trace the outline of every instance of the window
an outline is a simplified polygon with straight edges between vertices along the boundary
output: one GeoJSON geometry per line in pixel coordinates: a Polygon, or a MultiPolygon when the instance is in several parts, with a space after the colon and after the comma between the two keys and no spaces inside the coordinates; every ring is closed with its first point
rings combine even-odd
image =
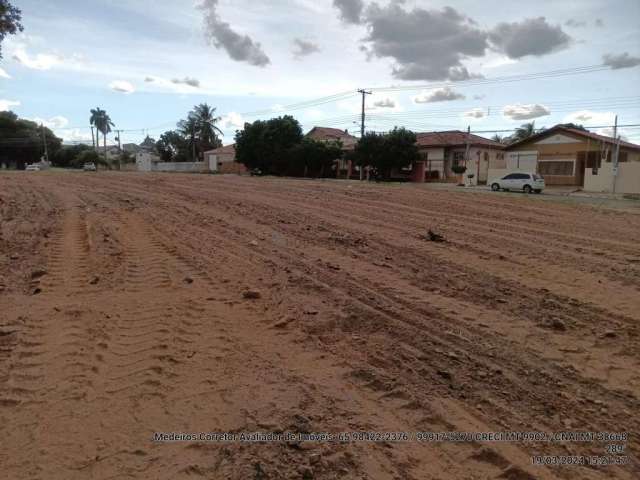
{"type": "Polygon", "coordinates": [[[453,166],[457,166],[464,162],[465,157],[465,153],[463,152],[454,152],[453,155],[453,166]]]}
{"type": "Polygon", "coordinates": [[[529,174],[517,173],[519,174],[515,174],[515,179],[526,180],[530,178],[529,174]]]}
{"type": "Polygon", "coordinates": [[[510,174],[502,178],[503,180],[516,179],[518,178],[518,174],[510,174]]]}
{"type": "Polygon", "coordinates": [[[539,163],[538,170],[541,175],[560,176],[573,176],[574,166],[574,161],[541,161],[539,163]]]}
{"type": "Polygon", "coordinates": [[[487,162],[489,161],[489,154],[486,152],[484,152],[484,161],[487,162]]]}

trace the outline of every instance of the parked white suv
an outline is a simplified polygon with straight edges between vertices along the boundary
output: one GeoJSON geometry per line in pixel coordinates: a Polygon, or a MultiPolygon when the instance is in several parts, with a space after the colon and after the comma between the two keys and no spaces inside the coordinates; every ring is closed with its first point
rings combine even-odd
{"type": "Polygon", "coordinates": [[[490,182],[491,188],[494,191],[505,190],[503,191],[518,190],[528,193],[534,192],[540,194],[545,187],[545,181],[540,175],[533,173],[518,172],[509,174],[499,179],[493,180],[490,182]]]}

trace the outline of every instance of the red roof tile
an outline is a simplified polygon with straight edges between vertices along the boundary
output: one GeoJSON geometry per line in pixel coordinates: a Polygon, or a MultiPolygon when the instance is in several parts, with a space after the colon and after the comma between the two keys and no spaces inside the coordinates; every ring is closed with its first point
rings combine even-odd
{"type": "Polygon", "coordinates": [[[506,145],[476,135],[461,131],[456,130],[452,131],[416,133],[418,147],[428,148],[457,147],[468,145],[474,147],[483,147],[499,149],[504,149],[506,145]]]}
{"type": "Polygon", "coordinates": [[[206,154],[231,154],[235,155],[235,144],[225,146],[204,152],[206,154]]]}
{"type": "Polygon", "coordinates": [[[343,130],[334,128],[322,127],[318,127],[316,126],[307,133],[306,136],[313,139],[318,140],[341,140],[344,144],[357,142],[357,138],[351,135],[343,130]]]}

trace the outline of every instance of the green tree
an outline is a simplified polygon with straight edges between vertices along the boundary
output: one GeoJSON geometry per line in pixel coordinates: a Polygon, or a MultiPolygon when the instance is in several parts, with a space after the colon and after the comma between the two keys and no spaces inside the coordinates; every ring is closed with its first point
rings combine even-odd
{"type": "Polygon", "coordinates": [[[416,143],[417,139],[415,133],[402,127],[400,128],[396,127],[384,137],[382,154],[376,157],[377,163],[373,164],[378,175],[382,175],[383,179],[390,179],[392,170],[411,166],[415,161],[419,160],[419,151],[416,143]]]}
{"type": "Polygon", "coordinates": [[[301,143],[303,138],[301,125],[294,117],[288,115],[264,121],[256,121],[251,124],[247,123],[242,131],[236,132],[236,160],[250,169],[259,169],[266,173],[281,175],[285,173],[289,168],[293,147],[301,143]]]}
{"type": "Polygon", "coordinates": [[[504,138],[504,137],[497,133],[491,137],[491,139],[492,141],[500,143],[503,143],[505,139],[504,138]]]}
{"type": "Polygon", "coordinates": [[[92,151],[94,147],[84,144],[78,144],[80,145],[64,146],[52,157],[52,164],[57,167],[64,168],[78,168],[77,165],[76,159],[83,151],[92,151]]]}
{"type": "MultiPolygon", "coordinates": [[[[112,131],[112,127],[115,125],[110,118],[106,111],[99,108],[91,109],[90,124],[96,127],[97,132],[102,133],[103,137],[104,153],[104,157],[105,163],[107,160],[107,150],[106,139],[108,134],[112,131]]],[[[96,145],[100,143],[97,140],[96,145]]]]}
{"type": "Polygon", "coordinates": [[[220,121],[221,117],[215,115],[216,108],[212,108],[207,103],[196,105],[189,113],[186,119],[182,120],[178,123],[178,129],[181,134],[188,142],[188,146],[191,153],[192,161],[197,161],[203,152],[222,146],[222,142],[218,136],[224,134],[217,125],[220,121]]]}
{"type": "MultiPolygon", "coordinates": [[[[0,45],[8,33],[9,34],[13,35],[24,30],[21,22],[21,10],[12,5],[8,0],[0,0],[0,45]]],[[[0,48],[0,58],[2,58],[2,53],[0,48]]]]}
{"type": "Polygon", "coordinates": [[[49,158],[54,158],[63,143],[49,128],[43,127],[29,120],[21,119],[11,111],[0,112],[0,166],[4,165],[8,168],[24,169],[25,165],[39,162],[44,153],[43,136],[46,142],[49,158]]]}
{"type": "Polygon", "coordinates": [[[370,167],[379,164],[379,158],[382,154],[384,147],[385,140],[384,135],[373,132],[366,132],[358,141],[355,146],[352,156],[352,161],[362,169],[366,167],[370,167]]]}
{"type": "Polygon", "coordinates": [[[511,143],[523,140],[530,137],[534,135],[539,132],[535,128],[535,122],[533,121],[528,123],[523,124],[515,130],[514,134],[510,137],[511,143]]]}
{"type": "Polygon", "coordinates": [[[287,174],[292,175],[301,176],[323,177],[330,173],[335,161],[341,159],[343,154],[341,142],[325,142],[304,138],[301,143],[294,146],[288,156],[290,162],[287,174]]]}
{"type": "Polygon", "coordinates": [[[166,162],[184,162],[190,160],[189,143],[180,132],[173,130],[172,131],[168,131],[161,135],[158,141],[156,142],[155,147],[162,160],[166,162]]]}
{"type": "Polygon", "coordinates": [[[583,131],[588,131],[584,126],[580,124],[570,123],[565,123],[563,124],[559,124],[558,126],[575,129],[583,131]]]}

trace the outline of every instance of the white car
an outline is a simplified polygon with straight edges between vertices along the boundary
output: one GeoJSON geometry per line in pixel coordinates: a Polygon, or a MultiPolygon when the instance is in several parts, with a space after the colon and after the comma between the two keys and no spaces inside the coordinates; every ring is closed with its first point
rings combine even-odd
{"type": "Polygon", "coordinates": [[[41,171],[41,169],[40,165],[36,164],[29,164],[31,165],[27,165],[25,169],[27,171],[41,171]]]}
{"type": "Polygon", "coordinates": [[[86,171],[96,172],[97,170],[95,163],[85,163],[83,166],[83,170],[86,171]]]}
{"type": "Polygon", "coordinates": [[[503,191],[518,190],[527,193],[535,192],[539,194],[545,189],[545,181],[540,175],[533,173],[518,172],[509,174],[499,179],[492,180],[490,183],[491,189],[494,191],[505,190],[503,191]]]}

